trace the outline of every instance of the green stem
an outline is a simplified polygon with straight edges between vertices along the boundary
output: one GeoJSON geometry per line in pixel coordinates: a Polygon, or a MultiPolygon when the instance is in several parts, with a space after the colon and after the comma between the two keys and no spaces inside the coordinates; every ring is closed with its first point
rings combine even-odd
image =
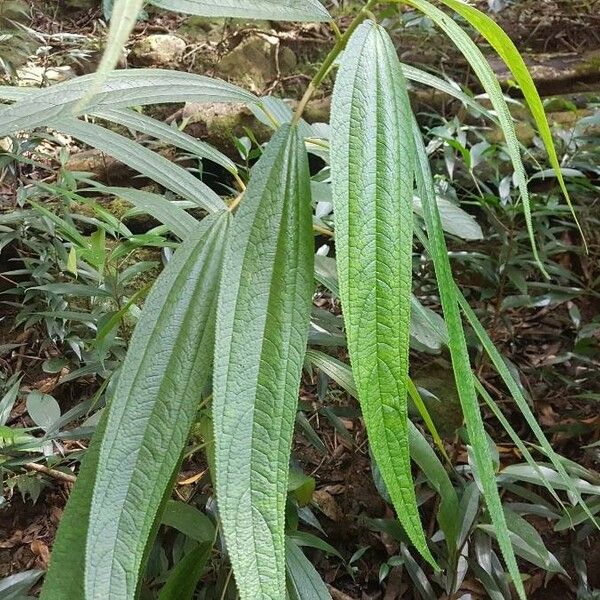
{"type": "Polygon", "coordinates": [[[308,103],[313,95],[329,72],[336,59],[346,47],[348,41],[354,32],[363,21],[368,17],[372,16],[370,9],[375,6],[379,0],[370,0],[356,17],[342,36],[338,38],[336,43],[309,84],[298,106],[291,124],[296,125],[301,118],[308,103]]]}

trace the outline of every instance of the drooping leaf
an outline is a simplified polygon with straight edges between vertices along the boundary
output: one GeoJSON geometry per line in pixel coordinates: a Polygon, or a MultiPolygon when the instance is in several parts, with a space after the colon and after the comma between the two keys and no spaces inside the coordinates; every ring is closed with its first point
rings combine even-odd
{"type": "MultiPolygon", "coordinates": [[[[559,162],[551,131],[542,101],[531,74],[525,62],[515,45],[505,31],[492,19],[487,15],[473,6],[468,5],[461,0],[440,0],[445,4],[459,14],[473,26],[487,40],[509,68],[516,82],[520,87],[526,102],[536,123],[540,135],[545,147],[553,170],[580,232],[581,228],[563,177],[563,170],[559,162]]],[[[585,239],[582,233],[582,238],[585,245],[585,239]]]]}
{"type": "Polygon", "coordinates": [[[203,390],[210,379],[214,338],[214,318],[224,243],[230,223],[230,215],[221,213],[203,220],[193,235],[182,245],[157,281],[145,304],[141,318],[132,338],[108,412],[106,431],[102,440],[90,512],[90,522],[87,537],[85,591],[89,598],[133,598],[147,543],[160,506],[185,444],[203,390]]]}
{"type": "Polygon", "coordinates": [[[98,125],[75,119],[61,119],[48,123],[63,132],[113,157],[174,192],[211,212],[223,210],[226,206],[220,197],[205,184],[185,169],[157,153],[132,140],[98,125]]]}
{"type": "Polygon", "coordinates": [[[292,539],[286,537],[286,563],[288,578],[288,590],[291,600],[331,600],[331,596],[321,577],[309,560],[306,557],[296,542],[292,539]]]}
{"type": "Polygon", "coordinates": [[[135,207],[149,214],[168,227],[182,240],[192,233],[198,227],[198,221],[179,207],[160,195],[142,190],[138,190],[133,188],[109,187],[98,185],[94,187],[102,192],[114,195],[132,203],[135,207]]]}
{"type": "Polygon", "coordinates": [[[192,550],[181,559],[170,572],[165,584],[161,589],[159,595],[158,600],[191,600],[193,595],[212,550],[212,542],[204,542],[192,550]]]}
{"type": "Polygon", "coordinates": [[[212,146],[158,120],[148,116],[126,108],[107,109],[94,111],[94,115],[156,138],[162,142],[170,144],[200,157],[205,158],[222,166],[232,173],[236,173],[237,169],[234,162],[212,146]]]}
{"type": "Polygon", "coordinates": [[[488,510],[497,535],[497,540],[520,598],[525,600],[525,592],[512,546],[497,486],[489,444],[478,402],[456,291],[456,286],[453,278],[431,173],[426,152],[418,126],[413,116],[413,129],[416,153],[416,177],[418,193],[423,205],[423,214],[429,239],[429,247],[436,274],[442,307],[447,327],[449,349],[451,354],[455,380],[460,399],[475,464],[488,510]]]}
{"type": "Polygon", "coordinates": [[[142,8],[145,0],[114,0],[111,15],[111,19],[104,52],[88,89],[76,108],[83,108],[86,104],[102,86],[108,74],[114,69],[118,62],[126,42],[135,25],[138,15],[142,8]]]}
{"type": "Polygon", "coordinates": [[[411,296],[413,219],[412,214],[413,176],[411,112],[405,81],[394,47],[386,32],[371,22],[364,22],[350,39],[342,60],[333,95],[331,157],[338,275],[351,362],[371,447],[399,517],[411,540],[422,555],[433,564],[419,517],[411,474],[408,438],[407,389],[411,296]]]}
{"type": "Polygon", "coordinates": [[[313,288],[313,239],[309,176],[306,152],[295,128],[283,126],[274,136],[253,171],[246,195],[235,217],[224,267],[217,322],[213,406],[215,434],[217,497],[224,534],[241,598],[245,600],[260,598],[278,600],[285,597],[284,518],[288,480],[288,466],[300,378],[307,338],[313,288]]]}
{"type": "Polygon", "coordinates": [[[286,21],[326,21],[331,18],[319,0],[150,0],[151,4],[164,9],[189,14],[212,17],[227,17],[251,19],[264,19],[286,21]]]}
{"type": "Polygon", "coordinates": [[[520,192],[526,224],[534,257],[540,269],[545,276],[549,277],[539,257],[534,234],[526,172],[521,157],[520,148],[513,121],[497,77],[481,51],[464,30],[457,23],[441,10],[426,0],[406,0],[407,3],[425,14],[448,36],[466,58],[487,93],[495,111],[506,141],[506,147],[514,169],[518,188],[520,192]]]}
{"type": "Polygon", "coordinates": [[[6,136],[21,130],[30,130],[36,127],[43,126],[53,119],[92,113],[96,110],[179,102],[237,102],[252,104],[258,101],[254,95],[234,85],[221,80],[183,72],[154,69],[129,69],[114,71],[108,74],[102,85],[88,101],[85,106],[79,106],[93,81],[94,75],[86,75],[39,90],[30,91],[20,100],[14,104],[0,109],[0,136],[6,136]]]}

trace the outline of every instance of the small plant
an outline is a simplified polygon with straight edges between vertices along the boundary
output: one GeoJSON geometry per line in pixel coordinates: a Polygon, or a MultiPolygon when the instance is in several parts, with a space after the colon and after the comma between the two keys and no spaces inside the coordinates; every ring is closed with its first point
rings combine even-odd
{"type": "MultiPolygon", "coordinates": [[[[535,420],[520,386],[453,279],[438,200],[425,145],[408,100],[407,77],[451,93],[484,114],[488,111],[447,83],[400,62],[390,38],[373,13],[381,6],[408,6],[426,16],[458,46],[485,88],[504,136],[535,262],[545,276],[546,268],[537,251],[527,180],[512,119],[494,72],[463,27],[428,0],[368,1],[343,34],[332,23],[338,39],[292,114],[237,87],[207,77],[155,70],[110,71],[142,5],[142,0],[117,0],[114,4],[109,46],[98,73],[35,92],[3,88],[2,95],[16,103],[0,112],[0,137],[36,127],[51,127],[116,157],[185,201],[183,206],[160,195],[129,189],[110,189],[160,220],[183,241],[148,296],[110,399],[88,450],[60,527],[42,594],[44,600],[83,598],[134,598],[191,429],[201,411],[208,460],[215,483],[219,526],[241,599],[330,598],[326,587],[301,551],[297,535],[286,524],[290,451],[310,324],[319,321],[312,308],[315,277],[340,295],[352,371],[318,353],[318,367],[359,398],[375,463],[403,528],[401,552],[388,566],[403,564],[420,580],[422,571],[408,548],[418,552],[435,570],[450,569],[443,588],[452,593],[464,543],[462,503],[472,495],[486,517],[480,533],[494,537],[519,598],[526,595],[516,558],[515,529],[525,527],[500,500],[494,457],[479,408],[480,397],[490,406],[544,486],[555,497],[554,486],[569,492],[584,515],[593,519],[581,493],[535,420]],[[450,354],[465,425],[472,482],[462,492],[461,504],[438,457],[408,417],[409,395],[429,426],[431,422],[407,370],[415,318],[450,354]],[[277,130],[254,166],[247,187],[234,164],[211,147],[130,108],[149,104],[181,101],[246,103],[277,130]],[[518,405],[553,473],[539,467],[471,369],[463,318],[518,405]],[[228,203],[185,169],[136,142],[93,121],[110,121],[175,145],[227,168],[238,185],[237,197],[228,203]],[[447,549],[441,553],[423,531],[411,471],[411,459],[427,472],[441,498],[437,517],[447,549]],[[444,320],[419,305],[412,297],[414,243],[433,261],[444,320]],[[330,138],[326,139],[301,119],[306,106],[337,60],[340,64],[334,91],[330,138]],[[313,216],[307,149],[327,158],[330,177],[319,180],[330,192],[334,215],[313,216]],[[314,255],[314,230],[335,237],[336,268],[314,255]],[[183,209],[194,206],[209,214],[199,221],[183,209]]],[[[506,62],[525,97],[569,206],[569,198],[541,101],[520,55],[505,33],[484,14],[459,0],[440,0],[477,30],[506,62]]],[[[205,16],[314,21],[331,21],[319,0],[296,0],[225,3],[214,0],[152,0],[155,6],[205,16]]],[[[174,580],[161,591],[160,598],[191,598],[217,534],[215,529],[172,570],[174,580]]],[[[74,252],[97,266],[104,239],[79,240],[72,231],[74,252]]],[[[508,585],[502,571],[496,583],[502,590],[508,585]]]]}

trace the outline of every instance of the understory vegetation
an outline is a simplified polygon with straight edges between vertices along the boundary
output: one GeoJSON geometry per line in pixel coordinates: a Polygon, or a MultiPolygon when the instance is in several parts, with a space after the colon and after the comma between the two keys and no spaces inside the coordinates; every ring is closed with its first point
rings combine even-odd
{"type": "Polygon", "coordinates": [[[594,9],[589,2],[421,0],[149,0],[0,1],[0,424],[0,599],[325,600],[600,598],[599,472],[600,328],[599,104],[594,9]],[[594,22],[582,40],[581,22],[594,22]]]}

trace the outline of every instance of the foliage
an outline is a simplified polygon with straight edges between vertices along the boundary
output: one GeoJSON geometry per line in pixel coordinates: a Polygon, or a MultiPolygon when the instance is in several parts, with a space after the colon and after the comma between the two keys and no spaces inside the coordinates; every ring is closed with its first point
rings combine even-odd
{"type": "MultiPolygon", "coordinates": [[[[15,103],[1,109],[0,136],[13,136],[15,149],[23,132],[48,126],[116,157],[167,190],[164,195],[128,188],[108,188],[64,171],[55,186],[43,186],[22,198],[32,209],[19,211],[2,224],[6,243],[20,237],[27,282],[18,285],[20,318],[30,326],[44,324],[50,338],[68,342],[78,362],[98,373],[125,349],[119,331],[144,295],[128,291],[128,283],[151,265],[124,266],[124,259],[140,246],[178,247],[144,304],[119,373],[107,393],[107,404],[83,462],[60,528],[41,598],[136,597],[144,574],[164,583],[158,598],[191,597],[215,546],[230,560],[232,570],[212,591],[225,599],[232,571],[242,599],[329,598],[329,592],[300,548],[308,545],[335,556],[336,549],[297,528],[300,520],[319,526],[307,506],[315,481],[289,469],[295,419],[317,447],[320,441],[298,408],[298,391],[303,363],[314,365],[360,401],[381,494],[393,503],[400,521],[373,520],[368,526],[398,540],[400,552],[379,571],[383,580],[391,569],[403,564],[422,598],[435,598],[434,586],[452,596],[470,568],[493,598],[509,598],[511,582],[521,599],[526,596],[516,556],[557,574],[564,568],[523,516],[541,513],[561,526],[592,521],[598,504],[583,499],[600,493],[591,473],[556,455],[531,412],[518,377],[498,352],[455,282],[444,233],[478,239],[482,230],[458,206],[438,195],[445,182],[432,176],[428,152],[459,150],[470,172],[487,147],[476,150],[450,126],[427,148],[409,105],[406,78],[449,92],[485,116],[491,112],[443,81],[399,62],[387,31],[375,21],[376,0],[367,3],[334,46],[293,113],[274,99],[260,99],[233,85],[207,77],[151,69],[111,71],[142,5],[138,0],[117,0],[114,4],[109,49],[97,73],[42,90],[0,89],[0,96],[15,103]],[[179,101],[245,103],[276,130],[245,182],[237,166],[215,149],[132,108],[179,101]],[[469,452],[466,468],[447,470],[421,430],[409,419],[409,405],[417,410],[444,460],[449,460],[420,388],[409,377],[410,349],[432,353],[448,350],[465,426],[459,433],[469,452]],[[237,187],[235,200],[227,202],[183,167],[98,121],[123,125],[224,167],[237,187]],[[209,500],[194,506],[168,500],[182,458],[197,450],[187,440],[197,428],[215,486],[219,511],[209,500]],[[536,437],[537,448],[526,447],[471,368],[470,345],[485,352],[536,437]],[[82,193],[82,187],[122,197],[163,224],[153,232],[139,237],[82,193]],[[335,87],[330,137],[301,119],[305,106],[343,52],[335,87]],[[488,405],[522,454],[525,462],[502,469],[481,417],[480,398],[488,405]],[[444,317],[421,305],[413,295],[413,247],[432,265],[444,317]],[[423,530],[418,507],[424,487],[441,498],[435,514],[440,530],[431,540],[423,530]],[[344,318],[311,308],[314,279],[340,299],[344,318]],[[154,539],[161,523],[183,533],[181,546],[172,548],[172,569],[164,568],[166,548],[154,539]],[[314,253],[312,228],[335,237],[337,258],[314,253]],[[72,202],[89,203],[94,215],[83,220],[93,230],[84,236],[74,224],[72,202]],[[347,345],[352,367],[308,345],[322,348],[347,345]],[[325,160],[326,167],[311,179],[306,150],[325,160]],[[523,486],[523,482],[546,489],[552,503],[523,486]],[[437,571],[428,581],[416,552],[437,571]],[[557,491],[567,491],[574,507],[566,510],[557,491]],[[525,502],[502,501],[505,490],[525,502]],[[413,481],[411,458],[423,475],[413,481]],[[47,208],[48,195],[59,202],[56,211],[47,208]],[[313,216],[313,197],[321,196],[313,216]],[[532,449],[545,457],[536,462],[532,449]]],[[[521,238],[533,247],[533,263],[555,275],[538,252],[526,175],[510,111],[491,67],[463,28],[428,0],[397,0],[425,14],[452,39],[482,81],[503,133],[527,231],[521,238]]],[[[211,16],[319,21],[330,19],[319,1],[153,0],[154,5],[186,13],[211,16]]],[[[456,0],[442,0],[482,33],[512,70],[531,109],[561,188],[568,192],[539,97],[516,50],[486,16],[456,0]]],[[[43,438],[11,436],[4,449],[18,465],[19,453],[60,437],[63,426],[86,412],[48,416],[52,402],[34,396],[28,404],[30,416],[44,432],[43,438]]],[[[0,416],[10,413],[19,381],[7,381],[0,416]]],[[[327,416],[336,427],[338,416],[330,410],[327,416]]]]}

